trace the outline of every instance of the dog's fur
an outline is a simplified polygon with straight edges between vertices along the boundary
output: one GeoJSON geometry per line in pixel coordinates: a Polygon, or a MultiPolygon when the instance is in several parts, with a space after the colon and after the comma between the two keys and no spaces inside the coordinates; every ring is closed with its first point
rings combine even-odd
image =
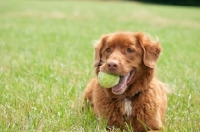
{"type": "Polygon", "coordinates": [[[156,79],[154,74],[155,70],[156,62],[162,50],[159,41],[153,41],[150,36],[140,32],[136,33],[128,32],[116,32],[118,33],[113,33],[102,36],[95,46],[95,61],[94,65],[96,69],[96,75],[98,75],[99,71],[116,74],[122,76],[129,76],[126,82],[127,84],[122,88],[115,89],[113,88],[106,89],[99,85],[97,78],[93,78],[88,84],[84,92],[84,98],[89,100],[93,107],[94,113],[101,119],[107,119],[107,126],[112,126],[117,127],[121,129],[125,129],[125,124],[130,124],[134,132],[138,132],[152,130],[160,130],[163,126],[164,118],[167,105],[167,94],[168,90],[163,83],[156,79]]]}

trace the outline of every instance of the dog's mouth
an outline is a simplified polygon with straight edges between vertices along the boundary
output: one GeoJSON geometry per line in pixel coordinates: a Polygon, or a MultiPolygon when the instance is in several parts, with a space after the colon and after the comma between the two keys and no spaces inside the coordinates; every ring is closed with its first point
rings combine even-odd
{"type": "Polygon", "coordinates": [[[128,83],[130,83],[130,82],[134,76],[135,74],[135,70],[133,69],[129,74],[124,76],[120,76],[120,80],[118,84],[113,87],[112,88],[112,93],[116,94],[114,95],[119,95],[123,93],[124,93],[127,88],[128,83]]]}

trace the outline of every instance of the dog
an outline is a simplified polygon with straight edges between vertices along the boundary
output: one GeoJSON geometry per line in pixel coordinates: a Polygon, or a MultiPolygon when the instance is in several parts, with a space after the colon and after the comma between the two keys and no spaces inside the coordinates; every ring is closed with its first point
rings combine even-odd
{"type": "Polygon", "coordinates": [[[162,50],[161,46],[159,41],[153,41],[151,37],[145,33],[141,32],[117,32],[104,35],[96,42],[95,49],[95,60],[94,64],[96,77],[100,71],[107,73],[115,74],[120,76],[120,80],[118,84],[111,88],[103,88],[99,83],[97,77],[92,79],[87,85],[84,91],[83,95],[84,99],[89,101],[93,108],[94,113],[98,118],[102,119],[106,119],[107,127],[113,127],[118,128],[122,130],[126,129],[127,124],[129,124],[134,132],[152,131],[156,131],[163,130],[164,126],[164,120],[166,112],[167,104],[167,95],[169,91],[165,84],[160,81],[155,77],[155,73],[156,63],[159,57],[162,50]]]}

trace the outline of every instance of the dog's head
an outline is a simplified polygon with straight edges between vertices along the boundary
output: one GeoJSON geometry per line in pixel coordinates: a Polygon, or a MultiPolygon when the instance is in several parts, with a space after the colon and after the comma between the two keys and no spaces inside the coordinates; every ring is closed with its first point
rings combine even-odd
{"type": "Polygon", "coordinates": [[[117,33],[108,34],[103,36],[102,36],[100,40],[96,43],[95,48],[95,61],[94,65],[96,68],[97,75],[99,71],[103,71],[103,72],[116,74],[120,76],[120,80],[119,84],[110,89],[113,94],[118,95],[119,95],[125,92],[129,85],[134,82],[137,78],[141,74],[147,69],[154,69],[156,65],[156,62],[162,50],[159,42],[157,41],[153,41],[149,36],[144,33],[119,32],[117,33]]]}

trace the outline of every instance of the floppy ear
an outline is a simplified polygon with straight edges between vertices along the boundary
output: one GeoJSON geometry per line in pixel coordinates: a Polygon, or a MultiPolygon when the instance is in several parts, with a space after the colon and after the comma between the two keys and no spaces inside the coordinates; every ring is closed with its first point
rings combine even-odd
{"type": "Polygon", "coordinates": [[[138,33],[136,34],[138,41],[143,49],[143,61],[146,66],[150,68],[155,68],[156,64],[156,60],[157,61],[162,50],[162,49],[160,45],[159,41],[153,41],[150,36],[143,33],[138,33]]]}
{"type": "Polygon", "coordinates": [[[94,44],[95,52],[95,56],[94,67],[97,67],[101,65],[101,51],[103,47],[105,44],[106,40],[108,36],[109,35],[105,35],[103,36],[102,36],[100,40],[96,41],[95,46],[94,44]]]}

